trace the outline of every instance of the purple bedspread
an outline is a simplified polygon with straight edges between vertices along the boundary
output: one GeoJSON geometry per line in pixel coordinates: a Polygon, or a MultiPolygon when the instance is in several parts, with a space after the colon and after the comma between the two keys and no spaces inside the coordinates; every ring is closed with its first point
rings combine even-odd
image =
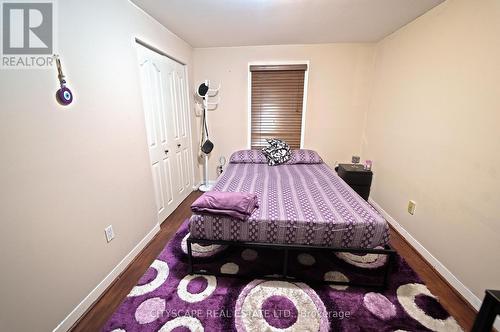
{"type": "Polygon", "coordinates": [[[370,248],[387,244],[389,240],[389,227],[382,216],[356,193],[324,163],[271,166],[264,164],[244,164],[230,163],[214,188],[215,191],[246,192],[257,194],[259,206],[246,221],[223,216],[193,215],[190,220],[190,232],[194,238],[275,243],[300,244],[335,247],[370,248]]]}

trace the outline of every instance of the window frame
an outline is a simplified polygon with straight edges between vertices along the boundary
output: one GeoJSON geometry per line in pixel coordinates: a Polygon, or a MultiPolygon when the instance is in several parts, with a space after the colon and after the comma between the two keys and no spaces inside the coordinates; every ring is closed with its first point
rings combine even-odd
{"type": "Polygon", "coordinates": [[[267,66],[268,65],[300,65],[307,64],[307,69],[305,70],[304,77],[303,101],[301,125],[300,142],[300,148],[304,148],[304,141],[306,120],[307,103],[308,91],[308,87],[310,64],[310,60],[299,60],[295,61],[265,61],[249,62],[247,68],[247,82],[248,88],[247,97],[247,149],[251,149],[251,135],[252,97],[252,73],[250,70],[250,66],[261,65],[267,66]]]}

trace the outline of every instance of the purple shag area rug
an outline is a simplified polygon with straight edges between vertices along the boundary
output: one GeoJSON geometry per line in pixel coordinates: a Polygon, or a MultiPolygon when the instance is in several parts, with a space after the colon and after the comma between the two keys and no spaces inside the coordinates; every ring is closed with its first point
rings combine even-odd
{"type": "MultiPolygon", "coordinates": [[[[365,331],[463,331],[457,323],[439,303],[415,273],[399,255],[395,260],[388,289],[382,292],[373,289],[335,285],[320,285],[310,286],[306,283],[298,282],[241,279],[193,275],[188,274],[186,241],[188,230],[186,221],[104,326],[103,331],[125,332],[140,331],[182,332],[217,331],[365,331]]],[[[361,256],[353,254],[297,251],[289,253],[290,274],[301,276],[303,280],[345,280],[376,283],[381,281],[385,256],[370,254],[361,256]]],[[[207,246],[193,245],[193,253],[204,269],[234,274],[260,273],[264,275],[279,274],[282,262],[281,252],[275,250],[234,248],[215,245],[207,246]]]]}

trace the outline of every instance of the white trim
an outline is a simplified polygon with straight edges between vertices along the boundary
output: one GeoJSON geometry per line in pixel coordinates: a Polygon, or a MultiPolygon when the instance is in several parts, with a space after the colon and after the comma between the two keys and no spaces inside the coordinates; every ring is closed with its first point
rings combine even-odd
{"type": "Polygon", "coordinates": [[[126,255],[104,279],[67,315],[52,332],[59,332],[68,331],[72,326],[85,312],[99,297],[124,270],[130,263],[153,238],[160,230],[160,225],[156,224],[152,230],[126,255]]]}
{"type": "Polygon", "coordinates": [[[301,133],[300,148],[304,147],[305,120],[306,118],[307,104],[308,84],[310,65],[310,60],[288,60],[284,61],[253,61],[248,63],[248,71],[247,82],[248,86],[247,99],[247,148],[250,149],[251,147],[251,77],[250,65],[283,65],[306,64],[308,69],[305,71],[303,97],[303,104],[301,126],[301,133]]]}
{"type": "Polygon", "coordinates": [[[384,210],[370,197],[369,201],[398,232],[400,234],[428,261],[451,285],[477,310],[478,310],[481,304],[481,300],[474,294],[436,258],[421,244],[393,218],[384,210]]]}
{"type": "Polygon", "coordinates": [[[301,133],[300,148],[304,148],[305,127],[306,123],[307,99],[308,101],[308,85],[309,75],[310,65],[308,60],[307,62],[307,69],[305,72],[303,94],[303,108],[302,112],[301,129],[301,133]]]}
{"type": "Polygon", "coordinates": [[[247,75],[247,126],[247,149],[251,149],[251,87],[252,75],[250,69],[250,63],[248,64],[247,75]]]}
{"type": "MultiPolygon", "coordinates": [[[[383,216],[410,244],[416,250],[424,257],[427,262],[431,264],[446,281],[460,294],[461,294],[478,312],[482,303],[482,299],[479,298],[468,288],[450,271],[421,244],[393,218],[371,198],[368,199],[371,205],[383,215],[383,216]]],[[[494,324],[497,331],[500,331],[500,317],[497,317],[494,324]]]]}
{"type": "Polygon", "coordinates": [[[474,294],[436,258],[421,244],[393,218],[371,198],[369,198],[369,203],[382,214],[385,219],[407,240],[412,247],[424,257],[426,261],[432,265],[450,284],[453,287],[478,311],[482,301],[474,294]]]}

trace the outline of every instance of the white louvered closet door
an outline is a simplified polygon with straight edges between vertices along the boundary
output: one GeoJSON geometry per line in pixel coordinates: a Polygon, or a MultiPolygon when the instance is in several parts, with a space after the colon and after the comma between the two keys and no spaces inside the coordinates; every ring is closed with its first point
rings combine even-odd
{"type": "Polygon", "coordinates": [[[158,217],[159,222],[163,222],[186,197],[191,191],[192,185],[192,159],[190,134],[188,97],[185,70],[185,66],[171,59],[138,45],[138,56],[147,138],[158,217]]]}

